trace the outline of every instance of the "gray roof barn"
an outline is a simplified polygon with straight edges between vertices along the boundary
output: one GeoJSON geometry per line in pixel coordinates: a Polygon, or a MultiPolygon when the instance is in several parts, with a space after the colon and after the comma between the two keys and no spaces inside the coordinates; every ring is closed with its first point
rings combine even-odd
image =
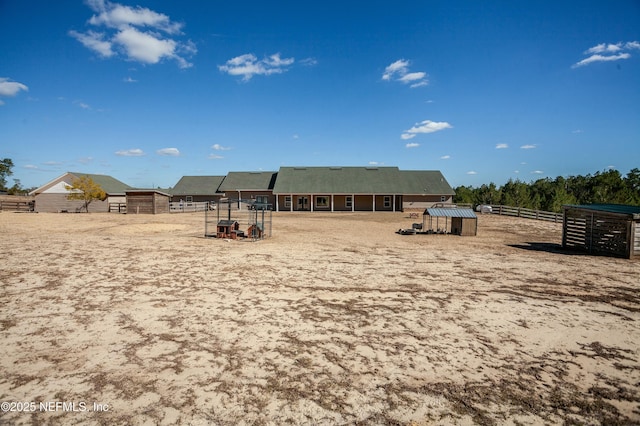
{"type": "Polygon", "coordinates": [[[232,191],[270,191],[273,189],[278,173],[276,172],[271,171],[267,172],[229,172],[219,187],[219,191],[223,192],[232,191]]]}
{"type": "Polygon", "coordinates": [[[218,194],[218,189],[225,178],[225,176],[183,176],[169,192],[174,196],[212,196],[218,194]]]}

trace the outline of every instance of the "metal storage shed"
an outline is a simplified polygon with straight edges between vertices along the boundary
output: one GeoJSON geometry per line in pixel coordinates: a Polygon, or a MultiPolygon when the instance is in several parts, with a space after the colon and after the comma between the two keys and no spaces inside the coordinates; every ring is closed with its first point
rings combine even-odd
{"type": "Polygon", "coordinates": [[[585,251],[591,254],[599,254],[626,258],[630,259],[634,257],[640,256],[640,206],[635,206],[611,204],[593,204],[589,205],[563,205],[564,215],[562,241],[563,248],[571,248],[585,251]]]}
{"type": "Polygon", "coordinates": [[[477,236],[477,217],[472,209],[465,208],[437,207],[432,207],[425,210],[423,214],[423,230],[433,231],[437,233],[449,233],[462,236],[477,236]],[[444,218],[444,227],[440,229],[441,223],[441,218],[444,218]],[[433,228],[433,218],[436,218],[436,229],[433,228]],[[427,228],[427,216],[429,219],[429,225],[427,228]]]}

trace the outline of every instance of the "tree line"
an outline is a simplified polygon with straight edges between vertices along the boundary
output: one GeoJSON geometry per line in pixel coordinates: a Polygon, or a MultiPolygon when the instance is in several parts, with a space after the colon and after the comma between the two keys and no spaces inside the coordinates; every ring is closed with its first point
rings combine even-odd
{"type": "Polygon", "coordinates": [[[500,188],[493,183],[484,184],[479,187],[465,186],[459,186],[455,188],[454,202],[477,205],[484,204],[498,204],[554,212],[562,212],[562,205],[569,204],[615,204],[640,205],[640,169],[634,168],[625,177],[618,171],[613,169],[584,176],[575,176],[538,179],[529,183],[511,179],[500,188]]]}

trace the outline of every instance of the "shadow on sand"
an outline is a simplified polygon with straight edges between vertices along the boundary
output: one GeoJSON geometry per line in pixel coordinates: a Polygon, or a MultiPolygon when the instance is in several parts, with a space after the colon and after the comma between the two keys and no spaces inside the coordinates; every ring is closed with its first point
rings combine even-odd
{"type": "Polygon", "coordinates": [[[508,246],[515,248],[532,251],[537,251],[550,253],[563,255],[576,256],[583,256],[588,254],[582,251],[567,249],[563,248],[561,244],[541,242],[528,242],[524,244],[509,244],[508,246]]]}

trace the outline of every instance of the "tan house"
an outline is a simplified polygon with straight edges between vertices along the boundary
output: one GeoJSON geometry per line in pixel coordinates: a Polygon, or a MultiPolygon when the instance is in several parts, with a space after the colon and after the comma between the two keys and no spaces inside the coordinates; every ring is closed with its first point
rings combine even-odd
{"type": "Polygon", "coordinates": [[[89,177],[103,189],[108,197],[104,200],[94,200],[89,206],[89,212],[109,212],[109,203],[125,203],[126,198],[125,191],[130,188],[128,185],[108,175],[90,174],[85,173],[67,172],[33,191],[28,194],[35,197],[35,212],[75,212],[80,211],[84,203],[78,200],[68,200],[67,197],[70,193],[65,187],[72,185],[73,180],[85,176],[89,177]]]}
{"type": "Polygon", "coordinates": [[[275,211],[386,211],[393,212],[408,209],[422,210],[436,203],[451,203],[454,192],[440,171],[402,171],[395,167],[280,167],[273,189],[275,200],[275,211]]]}

